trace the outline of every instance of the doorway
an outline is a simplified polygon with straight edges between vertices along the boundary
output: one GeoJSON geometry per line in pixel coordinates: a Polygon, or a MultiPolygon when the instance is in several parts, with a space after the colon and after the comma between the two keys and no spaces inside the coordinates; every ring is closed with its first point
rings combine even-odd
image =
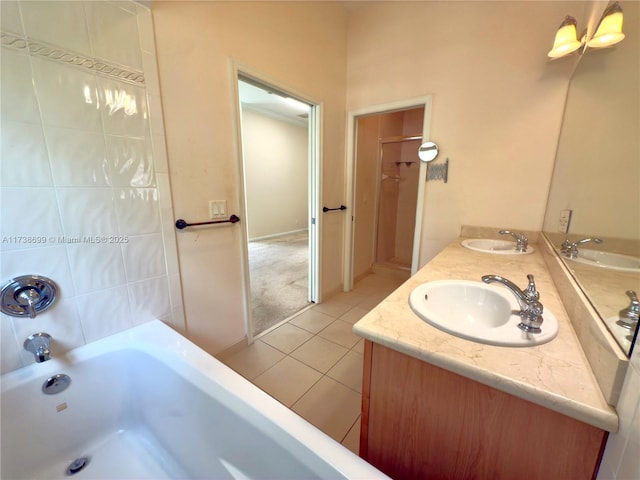
{"type": "Polygon", "coordinates": [[[317,189],[315,172],[317,167],[315,120],[317,106],[253,77],[238,73],[238,95],[240,106],[240,128],[244,203],[247,274],[247,335],[250,342],[257,336],[266,332],[303,310],[317,300],[317,229],[315,217],[317,189]]]}
{"type": "Polygon", "coordinates": [[[345,227],[346,231],[344,285],[345,292],[353,288],[354,282],[373,271],[393,272],[406,278],[418,270],[425,184],[426,170],[425,164],[418,159],[417,152],[422,141],[429,138],[429,124],[431,112],[431,97],[424,97],[393,104],[373,107],[349,113],[349,121],[347,187],[353,210],[353,215],[345,227]]]}
{"type": "MultiPolygon", "coordinates": [[[[372,266],[373,271],[381,270],[410,273],[413,250],[413,233],[415,226],[416,203],[419,180],[419,160],[417,153],[422,141],[422,135],[384,137],[379,140],[379,151],[377,191],[377,214],[375,242],[375,254],[372,266]]],[[[416,113],[422,117],[424,109],[417,109],[416,113]]],[[[414,128],[421,133],[422,122],[414,128]]],[[[403,112],[406,117],[410,111],[403,112]]]]}

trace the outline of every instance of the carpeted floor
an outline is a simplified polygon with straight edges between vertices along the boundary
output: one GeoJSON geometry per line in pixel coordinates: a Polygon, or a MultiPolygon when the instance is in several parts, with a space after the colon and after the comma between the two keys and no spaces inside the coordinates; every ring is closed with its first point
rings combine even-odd
{"type": "Polygon", "coordinates": [[[308,232],[302,232],[269,239],[249,242],[249,257],[253,335],[257,335],[272,326],[286,319],[308,305],[308,232]]]}

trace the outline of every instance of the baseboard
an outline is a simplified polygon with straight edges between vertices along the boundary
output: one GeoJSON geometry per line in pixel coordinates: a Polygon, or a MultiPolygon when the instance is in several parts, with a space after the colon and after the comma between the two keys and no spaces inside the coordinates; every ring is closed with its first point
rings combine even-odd
{"type": "Polygon", "coordinates": [[[290,235],[306,232],[308,232],[307,228],[303,229],[302,229],[291,231],[278,233],[269,235],[251,238],[248,240],[249,242],[267,240],[290,235]]]}

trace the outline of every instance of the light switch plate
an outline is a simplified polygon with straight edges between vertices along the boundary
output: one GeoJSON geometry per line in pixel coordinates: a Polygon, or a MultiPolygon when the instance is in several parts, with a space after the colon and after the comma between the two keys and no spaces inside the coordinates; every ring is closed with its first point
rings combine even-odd
{"type": "Polygon", "coordinates": [[[570,225],[572,214],[572,210],[568,209],[569,210],[562,210],[560,213],[558,225],[558,232],[563,233],[568,233],[570,225]]]}
{"type": "Polygon", "coordinates": [[[219,219],[227,217],[227,209],[226,200],[209,200],[209,215],[211,219],[219,219]]]}

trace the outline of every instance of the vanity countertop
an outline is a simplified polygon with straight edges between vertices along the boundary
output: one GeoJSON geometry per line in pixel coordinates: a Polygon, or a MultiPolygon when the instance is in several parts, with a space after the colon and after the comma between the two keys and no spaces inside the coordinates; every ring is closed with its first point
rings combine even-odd
{"type": "Polygon", "coordinates": [[[542,256],[538,250],[528,255],[496,255],[472,251],[461,246],[462,237],[451,244],[359,321],[352,330],[359,336],[413,357],[610,432],[618,431],[618,418],[616,412],[606,401],[598,385],[550,276],[542,256]],[[522,288],[527,284],[526,276],[530,273],[534,275],[541,303],[556,316],[560,327],[557,337],[549,343],[533,347],[504,347],[487,345],[466,340],[441,331],[420,319],[411,309],[408,298],[414,288],[425,282],[450,279],[479,281],[482,275],[495,274],[508,278],[522,288]]]}

